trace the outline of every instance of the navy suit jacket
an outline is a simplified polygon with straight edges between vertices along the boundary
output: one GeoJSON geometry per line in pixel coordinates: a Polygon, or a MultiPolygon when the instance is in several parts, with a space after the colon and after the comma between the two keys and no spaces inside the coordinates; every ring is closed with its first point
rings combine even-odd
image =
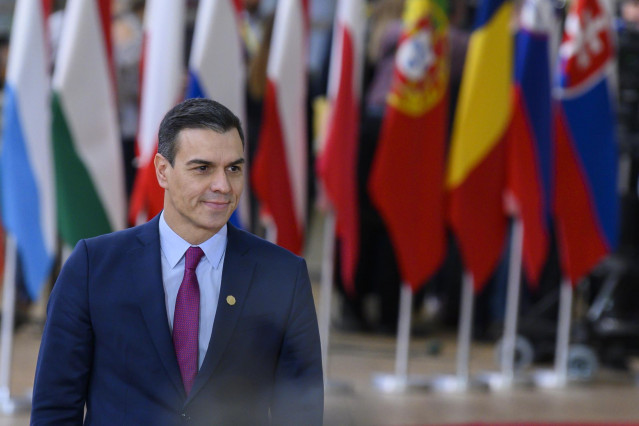
{"type": "Polygon", "coordinates": [[[147,224],[79,242],[61,271],[50,297],[35,378],[31,423],[35,425],[93,424],[168,425],[183,424],[267,424],[320,425],[323,413],[323,382],[318,327],[305,261],[285,250],[229,225],[220,296],[209,347],[189,397],[185,394],[168,324],[161,270],[158,216],[147,224]],[[236,304],[227,303],[227,296],[234,296],[236,304]]]}

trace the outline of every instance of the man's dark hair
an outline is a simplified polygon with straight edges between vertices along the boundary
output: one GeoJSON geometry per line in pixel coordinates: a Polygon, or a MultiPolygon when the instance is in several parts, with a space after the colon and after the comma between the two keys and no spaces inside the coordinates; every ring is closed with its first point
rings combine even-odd
{"type": "Polygon", "coordinates": [[[238,131],[243,147],[245,142],[241,123],[238,117],[231,112],[227,107],[213,100],[202,98],[192,98],[184,101],[172,108],[165,116],[160,125],[158,137],[158,153],[167,159],[173,167],[178,145],[177,137],[183,129],[209,129],[219,133],[226,133],[234,128],[238,131]]]}

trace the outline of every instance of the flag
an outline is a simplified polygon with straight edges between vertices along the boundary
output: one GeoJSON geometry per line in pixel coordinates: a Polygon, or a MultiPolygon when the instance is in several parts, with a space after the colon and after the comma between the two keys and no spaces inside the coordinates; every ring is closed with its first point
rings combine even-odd
{"type": "Polygon", "coordinates": [[[160,123],[165,114],[183,98],[184,23],[185,11],[184,0],[165,1],[161,0],[147,0],[146,5],[144,28],[144,40],[142,64],[140,119],[136,147],[138,168],[131,196],[129,208],[129,223],[136,223],[139,219],[148,220],[160,212],[163,208],[164,192],[157,182],[153,159],[157,151],[157,137],[160,123]]]}
{"type": "Polygon", "coordinates": [[[277,244],[297,254],[302,252],[306,222],[307,184],[307,161],[306,102],[307,90],[306,77],[306,47],[308,20],[308,0],[280,0],[277,4],[267,70],[267,81],[259,145],[255,154],[251,180],[254,191],[265,210],[272,218],[277,229],[277,244]]]}
{"type": "Polygon", "coordinates": [[[503,203],[503,195],[506,177],[505,165],[506,151],[505,141],[511,116],[511,95],[513,43],[510,27],[512,5],[509,0],[482,0],[478,7],[475,25],[470,38],[453,128],[447,176],[447,186],[449,193],[450,223],[457,238],[465,267],[472,273],[475,290],[479,291],[484,285],[499,261],[503,246],[506,224],[503,203]]]}
{"type": "MultiPolygon", "coordinates": [[[[189,78],[186,95],[187,98],[208,98],[216,100],[227,107],[246,124],[246,108],[245,104],[246,88],[246,69],[244,61],[242,43],[239,30],[239,14],[241,7],[239,0],[203,0],[199,5],[195,24],[192,48],[189,63],[189,78]]],[[[237,210],[233,214],[230,219],[233,224],[242,228],[248,228],[250,223],[249,192],[245,188],[237,210]]],[[[245,143],[245,159],[248,156],[245,143]]]]}
{"type": "Polygon", "coordinates": [[[32,299],[36,300],[51,270],[55,253],[55,193],[50,128],[51,122],[49,64],[45,25],[46,15],[45,2],[41,0],[20,0],[16,3],[12,29],[4,93],[3,112],[2,152],[0,156],[0,173],[2,197],[2,219],[7,232],[15,238],[28,293],[32,299]]]}
{"type": "Polygon", "coordinates": [[[551,29],[555,23],[553,7],[549,0],[527,0],[523,3],[520,18],[520,27],[515,39],[514,84],[513,114],[508,139],[508,151],[507,166],[508,186],[517,204],[517,212],[523,225],[523,261],[528,280],[533,287],[537,284],[548,253],[550,206],[549,200],[553,140],[552,129],[551,72],[550,60],[551,56],[551,29]]]}
{"type": "Polygon", "coordinates": [[[78,240],[124,228],[126,215],[124,175],[121,144],[118,123],[114,77],[111,58],[110,27],[111,23],[110,0],[70,0],[66,5],[64,22],[52,85],[53,90],[52,111],[52,135],[56,182],[58,228],[62,241],[73,247],[78,240]]]}
{"type": "Polygon", "coordinates": [[[357,160],[359,129],[359,106],[362,89],[362,74],[364,62],[365,10],[363,0],[341,0],[336,11],[336,25],[333,36],[328,92],[331,109],[323,151],[318,160],[318,172],[336,215],[336,233],[340,240],[341,248],[341,277],[345,287],[350,292],[354,292],[354,277],[359,255],[359,222],[357,184],[357,160]]]}
{"type": "Polygon", "coordinates": [[[560,100],[556,122],[557,132],[555,175],[555,212],[564,272],[575,285],[604,256],[617,246],[619,205],[616,189],[617,173],[617,159],[615,121],[608,76],[613,62],[614,48],[611,21],[604,5],[598,0],[575,0],[571,4],[566,20],[563,38],[559,51],[560,65],[557,93],[560,100]]]}
{"type": "Polygon", "coordinates": [[[447,135],[449,63],[448,50],[448,22],[446,14],[446,5],[443,0],[407,0],[404,12],[404,27],[395,57],[393,81],[369,180],[369,191],[372,199],[386,225],[394,247],[402,279],[416,290],[435,272],[442,262],[445,252],[445,210],[444,206],[445,146],[447,135]]]}

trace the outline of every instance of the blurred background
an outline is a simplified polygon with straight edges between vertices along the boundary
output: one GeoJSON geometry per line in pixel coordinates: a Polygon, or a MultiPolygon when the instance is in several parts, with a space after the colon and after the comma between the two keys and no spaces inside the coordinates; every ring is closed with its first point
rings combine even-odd
{"type": "Polygon", "coordinates": [[[186,97],[211,97],[230,107],[243,121],[246,137],[246,190],[232,223],[307,258],[322,329],[327,379],[327,424],[413,424],[483,422],[638,422],[636,364],[639,336],[639,0],[581,0],[199,0],[0,0],[0,81],[3,88],[0,169],[4,282],[0,371],[1,424],[28,424],[28,414],[14,410],[7,397],[30,392],[48,295],[61,265],[76,241],[144,222],[160,211],[163,199],[152,169],[159,122],[168,109],[186,97]],[[401,300],[410,323],[409,371],[423,375],[453,373],[460,367],[458,334],[464,283],[471,287],[472,372],[500,368],[499,347],[507,318],[509,283],[517,285],[515,371],[519,375],[554,363],[562,287],[571,289],[569,342],[583,351],[568,360],[568,383],[549,392],[516,385],[513,392],[495,393],[470,388],[453,395],[404,389],[388,394],[369,380],[375,371],[400,371],[396,349],[401,300]]]}

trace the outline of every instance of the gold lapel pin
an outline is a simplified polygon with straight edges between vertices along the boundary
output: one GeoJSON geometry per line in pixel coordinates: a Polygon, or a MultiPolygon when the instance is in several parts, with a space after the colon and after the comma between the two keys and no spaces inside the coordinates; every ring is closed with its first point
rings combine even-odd
{"type": "Polygon", "coordinates": [[[226,297],[226,299],[227,303],[232,306],[235,305],[236,301],[235,297],[231,295],[230,295],[226,297]]]}

